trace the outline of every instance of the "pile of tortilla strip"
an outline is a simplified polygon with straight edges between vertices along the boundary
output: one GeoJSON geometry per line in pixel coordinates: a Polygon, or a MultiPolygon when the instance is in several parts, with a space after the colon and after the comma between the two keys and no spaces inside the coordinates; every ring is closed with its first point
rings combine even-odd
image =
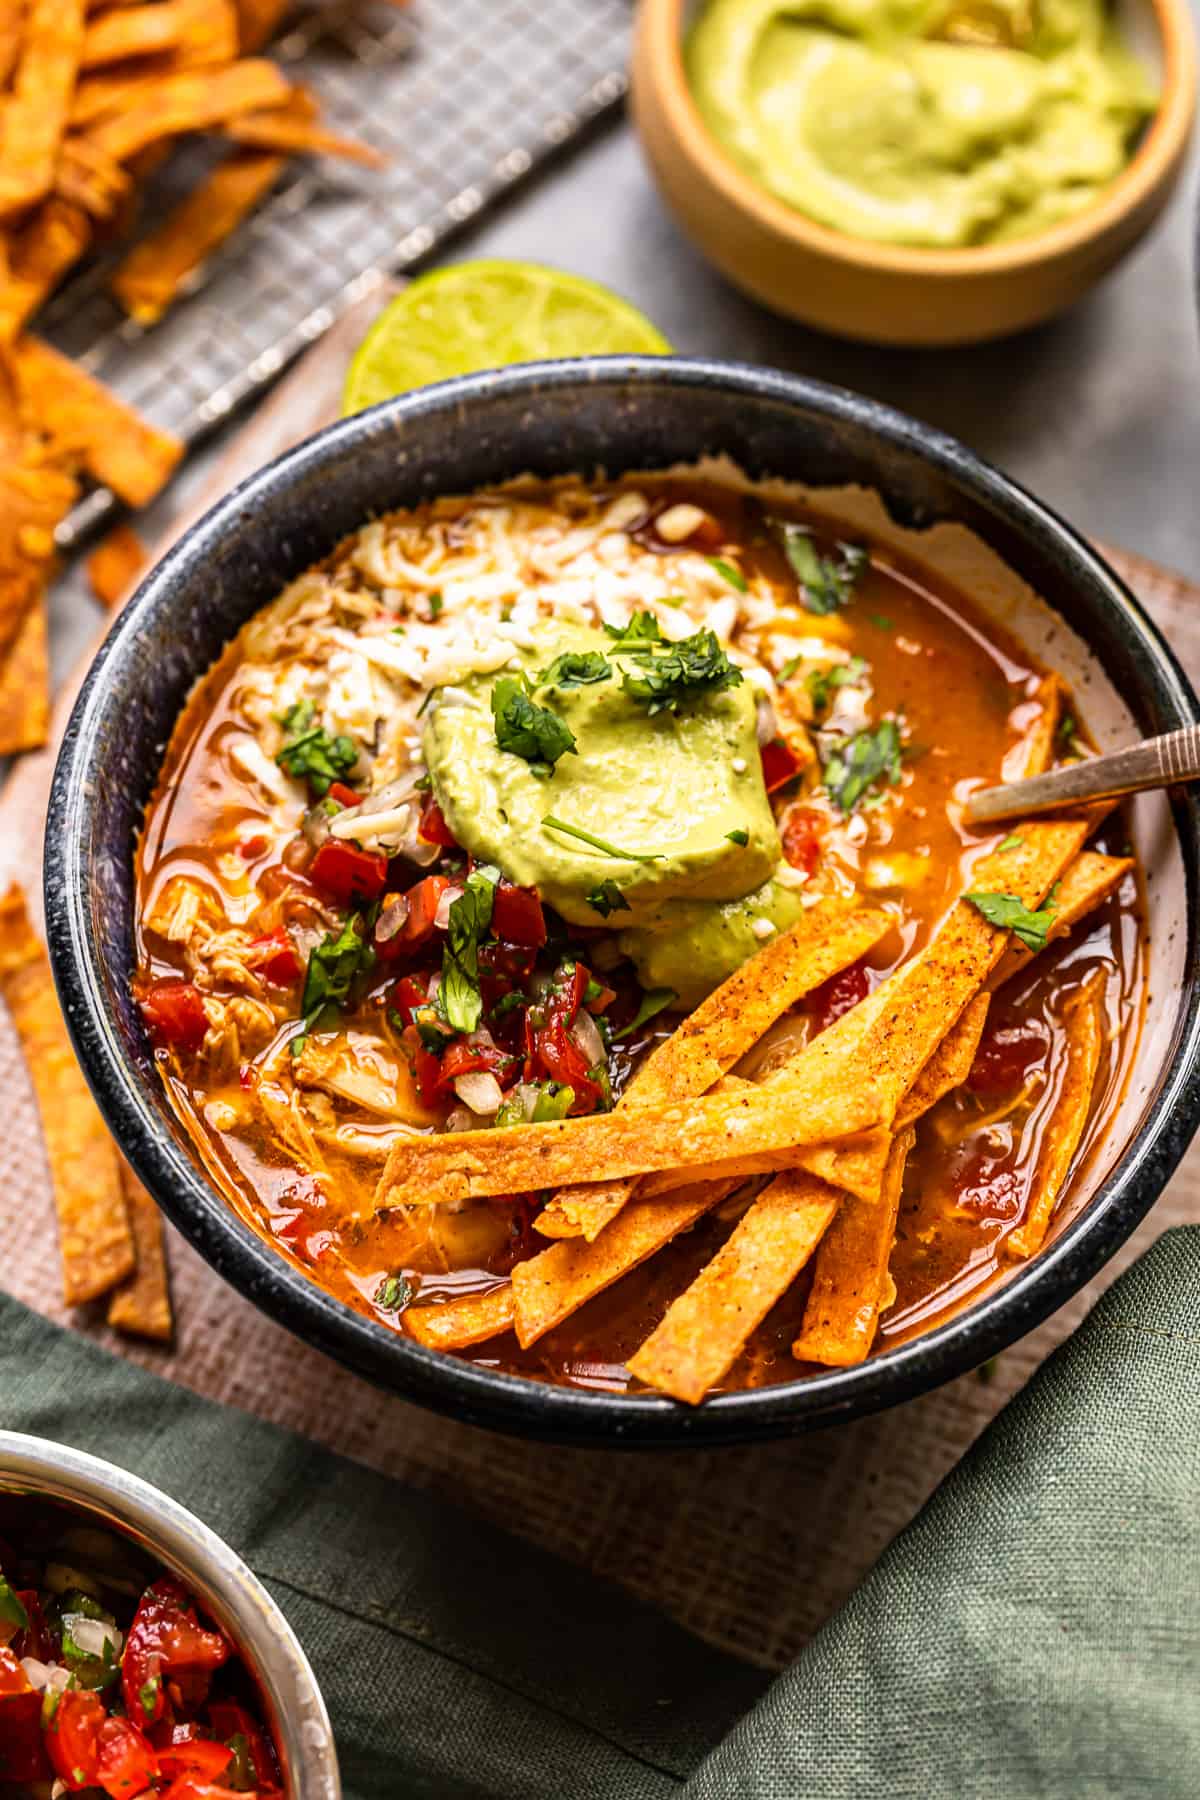
{"type": "MultiPolygon", "coordinates": [[[[905,1163],[919,1117],[966,1079],[975,1055],[993,990],[1027,965],[1033,954],[961,897],[926,947],[781,1065],[750,1083],[730,1074],[787,1008],[869,950],[895,922],[887,912],[819,903],[792,929],[771,940],[652,1052],[613,1113],[507,1129],[402,1139],[390,1154],[375,1200],[379,1209],[549,1191],[535,1227],[558,1241],[515,1267],[509,1284],[404,1314],[408,1333],[430,1348],[463,1349],[511,1328],[525,1348],[757,1177],[770,1177],[744,1208],[730,1236],[627,1364],[636,1380],[693,1405],[722,1382],[767,1312],[811,1262],[811,1288],[794,1354],[801,1362],[847,1367],[865,1360],[894,1290],[889,1275],[905,1163]]],[[[1080,814],[1013,827],[972,871],[975,887],[1014,894],[1031,910],[1050,900],[1056,909],[1050,937],[1058,937],[1115,889],[1132,862],[1083,849],[1104,812],[1080,814]]],[[[1025,1221],[1005,1242],[1010,1255],[1027,1258],[1040,1248],[1088,1120],[1104,1042],[1101,985],[1095,978],[1073,991],[1064,1009],[1068,1061],[1055,1111],[1045,1133],[1025,1221]]],[[[1063,695],[1058,678],[1048,676],[1025,763],[1027,774],[1049,766],[1063,695]]]]}
{"type": "Polygon", "coordinates": [[[9,1011],[28,1065],[42,1123],[59,1224],[64,1299],[68,1305],[81,1305],[107,1297],[107,1321],[119,1330],[161,1342],[170,1342],[173,1328],[161,1220],[156,1205],[120,1155],[101,1118],[75,1058],[58,1003],[47,955],[31,925],[21,892],[14,886],[0,900],[0,996],[9,1011]]]}
{"type": "MultiPolygon", "coordinates": [[[[45,590],[53,568],[54,533],[87,479],[105,485],[131,509],[147,505],[173,472],[183,446],[138,417],[92,378],[29,332],[36,313],[75,264],[92,250],[107,250],[131,235],[137,222],[139,186],[181,138],[201,131],[222,145],[222,156],[175,211],[151,227],[115,265],[110,290],[135,322],[152,325],[194,281],[205,261],[274,187],[290,157],[304,153],[341,156],[372,166],[383,160],[376,151],[323,129],[314,98],[259,52],[283,22],[290,0],[0,0],[0,755],[42,745],[48,724],[45,590]]],[[[110,602],[123,594],[141,562],[140,548],[128,527],[93,559],[92,578],[101,598],[110,602]]]]}

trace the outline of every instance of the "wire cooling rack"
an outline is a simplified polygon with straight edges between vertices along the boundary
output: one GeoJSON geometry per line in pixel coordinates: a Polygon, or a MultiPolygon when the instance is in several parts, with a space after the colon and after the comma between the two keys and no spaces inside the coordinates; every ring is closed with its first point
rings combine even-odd
{"type": "MultiPolygon", "coordinates": [[[[127,319],[106,288],[118,252],[94,259],[56,295],[39,317],[38,330],[159,424],[194,446],[239,407],[266,390],[291,360],[384,275],[409,270],[623,100],[631,0],[416,0],[402,12],[367,0],[324,0],[301,17],[270,50],[291,76],[316,92],[330,128],[364,139],[390,159],[382,172],[328,161],[297,162],[271,199],[200,272],[191,292],[157,325],[144,329],[127,319]]],[[[211,152],[198,145],[173,157],[147,193],[144,217],[157,219],[202,173],[211,152]]],[[[100,488],[88,494],[59,531],[60,547],[70,549],[114,511],[112,495],[100,488]]]]}

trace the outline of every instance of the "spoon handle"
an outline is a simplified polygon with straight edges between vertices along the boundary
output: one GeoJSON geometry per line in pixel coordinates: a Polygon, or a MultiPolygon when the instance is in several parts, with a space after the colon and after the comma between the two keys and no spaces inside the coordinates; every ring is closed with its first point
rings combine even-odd
{"type": "Polygon", "coordinates": [[[976,791],[967,801],[966,817],[972,823],[996,822],[1062,809],[1200,778],[1200,724],[1194,724],[1121,750],[1102,755],[1041,775],[976,791]]]}

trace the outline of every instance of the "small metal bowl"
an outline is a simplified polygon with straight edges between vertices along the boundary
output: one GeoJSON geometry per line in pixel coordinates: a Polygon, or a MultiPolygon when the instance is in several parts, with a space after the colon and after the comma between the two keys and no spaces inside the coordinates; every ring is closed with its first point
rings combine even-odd
{"type": "Polygon", "coordinates": [[[332,1729],[321,1691],[297,1638],[278,1607],[244,1562],[207,1526],[163,1492],[113,1464],[56,1442],[0,1429],[0,1493],[45,1498],[74,1509],[93,1523],[122,1535],[183,1582],[234,1643],[258,1685],[283,1768],[287,1800],[341,1800],[342,1791],[332,1729]]]}

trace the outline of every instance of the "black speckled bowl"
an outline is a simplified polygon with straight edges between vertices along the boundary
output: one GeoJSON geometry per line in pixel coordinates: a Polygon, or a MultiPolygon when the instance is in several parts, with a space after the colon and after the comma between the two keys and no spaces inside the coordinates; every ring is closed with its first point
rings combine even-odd
{"type": "Polygon", "coordinates": [[[373,513],[520,474],[651,468],[725,451],[750,475],[788,478],[823,487],[856,482],[880,491],[897,526],[927,532],[940,521],[961,521],[1029,585],[998,601],[985,568],[975,592],[1083,689],[1086,716],[1103,743],[1196,720],[1197,700],[1169,648],[1113,573],[1070,529],[1010,481],[943,436],[867,399],[758,368],[678,359],[601,359],[529,366],[435,386],[332,426],[237,487],[164,558],[116,621],[76,705],[57,766],[47,827],[46,908],[51,956],[76,1048],[105,1116],[127,1156],[173,1222],[228,1281],[280,1323],[377,1383],[474,1423],[581,1443],[681,1445],[781,1435],[881,1408],[945,1381],[1011,1344],[1076,1291],[1114,1252],[1161,1192],[1194,1130],[1198,1097],[1197,805],[1188,792],[1138,801],[1133,824],[1149,879],[1151,1008],[1125,1098],[1089,1173],[1090,1197],[1039,1257],[927,1335],[854,1368],[813,1374],[776,1388],[723,1395],[694,1410],[648,1396],[626,1398],[549,1387],[430,1352],[347,1309],[286,1263],[236,1217],[206,1181],[166,1103],[130,993],[133,843],[167,740],[191,686],[247,617],[373,513]]]}

